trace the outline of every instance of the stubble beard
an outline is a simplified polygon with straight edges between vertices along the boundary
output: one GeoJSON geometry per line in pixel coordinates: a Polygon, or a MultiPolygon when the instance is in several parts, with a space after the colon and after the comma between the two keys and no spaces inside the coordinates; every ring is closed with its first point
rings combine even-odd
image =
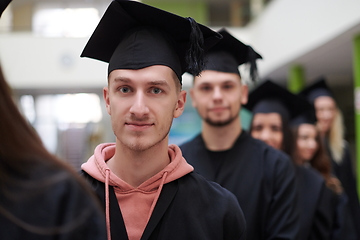
{"type": "Polygon", "coordinates": [[[204,121],[211,126],[216,127],[223,127],[228,125],[234,121],[236,118],[237,120],[238,115],[233,115],[235,116],[231,116],[227,119],[222,121],[215,121],[211,120],[208,116],[204,118],[204,121]]]}
{"type": "Polygon", "coordinates": [[[140,153],[150,149],[155,146],[162,142],[168,135],[170,131],[172,124],[172,119],[171,121],[168,127],[167,126],[167,131],[164,131],[164,133],[161,137],[160,140],[152,144],[144,144],[144,141],[141,139],[144,134],[141,132],[133,133],[135,134],[131,137],[137,139],[134,141],[128,142],[120,140],[116,135],[114,131],[114,133],[116,137],[121,143],[123,145],[129,149],[129,150],[140,153]]]}

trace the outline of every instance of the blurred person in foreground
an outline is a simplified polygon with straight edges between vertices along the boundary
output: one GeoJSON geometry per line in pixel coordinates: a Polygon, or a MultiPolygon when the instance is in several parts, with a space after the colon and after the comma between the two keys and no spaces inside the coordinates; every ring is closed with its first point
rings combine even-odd
{"type": "Polygon", "coordinates": [[[193,86],[190,91],[192,104],[197,110],[202,120],[202,132],[194,138],[180,146],[184,156],[195,169],[207,179],[218,183],[235,194],[243,211],[247,224],[247,239],[296,239],[299,229],[298,219],[299,215],[296,202],[295,172],[290,160],[286,155],[253,138],[242,129],[240,114],[241,106],[247,102],[248,88],[242,81],[238,66],[250,62],[251,66],[250,71],[254,80],[256,72],[255,60],[262,57],[250,47],[244,44],[229,33],[225,28],[218,32],[224,37],[221,41],[209,51],[205,68],[200,75],[194,77],[193,86]]]}
{"type": "Polygon", "coordinates": [[[0,239],[13,240],[17,239],[36,240],[76,240],[80,239],[89,240],[106,240],[105,218],[100,209],[100,205],[87,184],[71,168],[48,152],[43,145],[41,140],[35,131],[22,116],[12,98],[10,87],[5,80],[0,67],[0,239]]]}
{"type": "MultiPolygon", "coordinates": [[[[55,157],[46,150],[39,136],[21,114],[13,100],[11,90],[5,79],[0,65],[0,239],[13,240],[76,240],[80,239],[87,240],[106,240],[105,216],[100,209],[100,205],[87,185],[70,167],[55,157]]],[[[10,2],[11,1],[0,1],[0,16],[10,2]]]]}
{"type": "Polygon", "coordinates": [[[138,2],[117,0],[111,3],[84,49],[82,56],[108,62],[108,84],[103,90],[103,95],[116,139],[116,143],[105,143],[97,146],[92,157],[82,167],[82,174],[93,186],[105,208],[107,223],[108,239],[130,239],[198,240],[245,239],[245,220],[236,198],[228,191],[215,183],[206,181],[203,177],[193,171],[193,167],[186,162],[178,146],[168,144],[169,132],[173,119],[179,117],[185,108],[186,92],[181,89],[181,78],[186,69],[197,75],[202,70],[202,48],[208,48],[222,37],[208,28],[196,23],[192,18],[184,18],[138,2]]]}

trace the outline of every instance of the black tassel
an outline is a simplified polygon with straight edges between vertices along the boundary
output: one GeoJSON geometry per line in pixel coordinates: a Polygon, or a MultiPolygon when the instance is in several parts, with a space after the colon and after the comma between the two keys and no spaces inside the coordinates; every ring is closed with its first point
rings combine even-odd
{"type": "Polygon", "coordinates": [[[253,82],[257,82],[256,81],[258,78],[258,74],[256,62],[257,58],[258,58],[256,52],[251,48],[253,47],[248,46],[248,60],[250,64],[250,77],[253,82]]]}
{"type": "Polygon", "coordinates": [[[204,53],[204,40],[203,35],[198,25],[194,19],[190,17],[186,18],[189,20],[191,26],[190,41],[190,45],[186,55],[186,61],[188,65],[186,71],[190,73],[195,76],[197,76],[201,73],[205,66],[204,53]]]}

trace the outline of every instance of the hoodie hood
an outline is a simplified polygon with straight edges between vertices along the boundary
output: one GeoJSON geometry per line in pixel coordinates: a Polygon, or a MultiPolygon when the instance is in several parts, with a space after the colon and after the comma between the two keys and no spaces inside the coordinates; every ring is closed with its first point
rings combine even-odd
{"type": "MultiPolygon", "coordinates": [[[[168,151],[171,161],[165,168],[144,182],[140,186],[136,187],[145,191],[150,191],[155,189],[158,187],[156,183],[159,182],[165,172],[167,172],[165,183],[173,181],[193,171],[195,169],[186,162],[179,147],[175,145],[169,145],[168,151]]],[[[105,183],[106,173],[106,169],[109,169],[106,163],[115,153],[115,143],[106,143],[98,145],[95,149],[94,155],[90,157],[86,163],[82,164],[81,168],[91,176],[97,180],[105,183]]],[[[123,191],[128,191],[134,188],[122,180],[118,177],[110,170],[109,175],[109,185],[118,188],[118,187],[123,191]]]]}

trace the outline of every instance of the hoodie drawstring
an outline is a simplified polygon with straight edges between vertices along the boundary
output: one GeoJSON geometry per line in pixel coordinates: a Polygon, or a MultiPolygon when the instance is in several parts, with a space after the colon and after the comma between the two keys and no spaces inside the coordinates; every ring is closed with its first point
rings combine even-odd
{"type": "Polygon", "coordinates": [[[151,216],[157,202],[163,187],[165,181],[168,174],[168,172],[164,172],[163,177],[162,175],[162,179],[158,188],[157,193],[155,197],[151,207],[150,210],[150,215],[148,219],[149,222],[150,216],[151,216]]]}
{"type": "Polygon", "coordinates": [[[110,222],[109,204],[109,181],[110,169],[106,168],[108,169],[105,169],[105,175],[106,173],[105,180],[105,206],[106,224],[107,236],[107,240],[111,240],[110,222]]]}

